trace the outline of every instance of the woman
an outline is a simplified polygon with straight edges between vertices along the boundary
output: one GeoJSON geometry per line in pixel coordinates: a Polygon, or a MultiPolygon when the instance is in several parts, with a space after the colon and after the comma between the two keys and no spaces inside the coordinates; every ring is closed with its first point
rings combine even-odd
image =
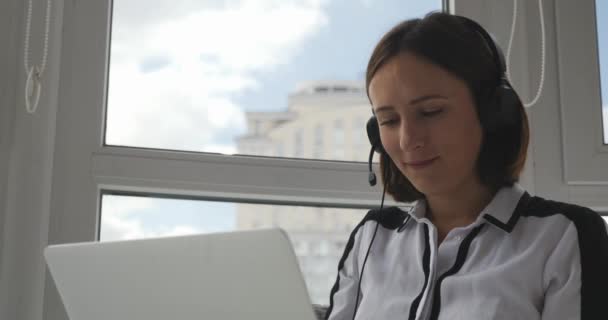
{"type": "Polygon", "coordinates": [[[332,290],[326,318],[331,319],[608,319],[608,308],[601,308],[608,285],[608,237],[605,223],[599,215],[588,208],[552,201],[529,195],[517,182],[525,162],[529,137],[528,120],[522,103],[506,79],[503,55],[480,25],[468,19],[443,13],[432,13],[421,19],[408,20],[396,26],[383,37],[373,52],[367,68],[366,85],[374,116],[368,124],[370,140],[381,155],[382,178],[387,192],[398,202],[414,202],[414,206],[407,212],[397,207],[371,210],[352,233],[339,265],[338,277],[332,290]]]}

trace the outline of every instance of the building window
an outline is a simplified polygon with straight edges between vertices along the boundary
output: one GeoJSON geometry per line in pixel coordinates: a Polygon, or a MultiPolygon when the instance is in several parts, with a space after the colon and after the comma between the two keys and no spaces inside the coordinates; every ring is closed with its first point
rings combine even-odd
{"type": "Polygon", "coordinates": [[[315,87],[314,91],[317,93],[327,93],[329,90],[330,89],[326,86],[319,86],[315,87]]]}
{"type": "Polygon", "coordinates": [[[345,142],[344,127],[342,119],[336,119],[334,122],[334,128],[333,141],[334,149],[333,147],[334,155],[334,159],[339,160],[343,160],[344,158],[345,149],[344,142],[345,142]]]}
{"type": "Polygon", "coordinates": [[[284,156],[284,152],[283,143],[281,142],[277,142],[275,148],[276,148],[275,152],[275,156],[279,157],[283,157],[284,156]]]}
{"type": "Polygon", "coordinates": [[[299,157],[303,157],[303,130],[301,129],[297,129],[294,136],[294,157],[298,158],[299,157]]]}
{"type": "Polygon", "coordinates": [[[323,156],[323,138],[324,132],[322,124],[318,124],[315,126],[314,135],[313,157],[313,158],[318,159],[322,158],[323,156]]]}

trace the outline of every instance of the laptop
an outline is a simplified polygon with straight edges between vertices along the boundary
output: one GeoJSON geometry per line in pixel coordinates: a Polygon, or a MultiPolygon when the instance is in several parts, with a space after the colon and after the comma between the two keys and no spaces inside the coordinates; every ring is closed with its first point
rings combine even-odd
{"type": "Polygon", "coordinates": [[[167,320],[203,319],[294,320],[316,320],[305,284],[290,242],[286,233],[280,229],[265,229],[252,231],[244,231],[137,240],[53,245],[46,248],[44,255],[70,320],[167,320]]]}

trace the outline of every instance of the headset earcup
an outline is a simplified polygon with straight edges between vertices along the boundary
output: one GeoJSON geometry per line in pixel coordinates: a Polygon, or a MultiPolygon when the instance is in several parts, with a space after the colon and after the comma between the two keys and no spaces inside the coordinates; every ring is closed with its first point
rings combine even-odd
{"type": "Polygon", "coordinates": [[[377,117],[373,116],[367,121],[366,128],[367,134],[371,145],[374,149],[377,152],[381,154],[385,153],[381,141],[378,123],[376,118],[377,117]]]}
{"type": "Polygon", "coordinates": [[[494,92],[487,101],[487,105],[482,107],[481,121],[487,132],[496,132],[507,126],[513,125],[518,122],[519,109],[521,102],[517,94],[506,80],[502,80],[500,85],[496,88],[494,92]]]}
{"type": "Polygon", "coordinates": [[[503,125],[510,126],[519,123],[520,119],[520,109],[523,104],[515,91],[508,82],[508,80],[504,80],[500,87],[501,94],[498,102],[501,107],[501,122],[503,125]]]}

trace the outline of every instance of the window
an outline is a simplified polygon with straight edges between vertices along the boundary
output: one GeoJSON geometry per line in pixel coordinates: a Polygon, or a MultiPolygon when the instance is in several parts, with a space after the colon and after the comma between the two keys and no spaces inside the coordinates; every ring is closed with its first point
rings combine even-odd
{"type": "MultiPolygon", "coordinates": [[[[556,1],[554,28],[558,38],[554,52],[547,50],[547,54],[555,54],[557,63],[556,81],[559,85],[559,99],[555,101],[559,126],[561,154],[554,154],[552,160],[558,164],[563,163],[557,182],[567,191],[568,197],[564,192],[559,195],[572,202],[590,205],[605,206],[604,202],[598,199],[605,199],[608,192],[606,185],[608,178],[608,147],[605,143],[602,120],[602,87],[606,82],[601,83],[601,74],[603,35],[603,3],[596,8],[596,0],[586,0],[576,4],[568,1],[556,1]],[[590,193],[597,194],[598,200],[588,196],[590,193]]],[[[540,115],[541,110],[534,110],[539,118],[537,128],[549,124],[545,121],[550,119],[547,114],[540,115]]],[[[537,142],[540,146],[545,147],[549,140],[537,142]]],[[[551,179],[549,175],[543,175],[541,179],[551,179]]],[[[552,27],[552,18],[547,20],[552,27]]],[[[541,107],[547,107],[549,102],[541,107]]],[[[545,6],[545,12],[549,12],[545,6]]]]}
{"type": "Polygon", "coordinates": [[[604,144],[608,144],[608,59],[608,4],[604,1],[599,1],[595,0],[596,12],[596,19],[598,48],[599,64],[600,69],[601,101],[602,118],[603,138],[604,144]]]}
{"type": "Polygon", "coordinates": [[[261,120],[256,120],[254,121],[253,134],[257,136],[262,134],[261,129],[261,120]]]}
{"type": "Polygon", "coordinates": [[[299,158],[303,157],[304,153],[303,130],[298,128],[295,132],[294,139],[294,157],[299,158]]]}
{"type": "MultiPolygon", "coordinates": [[[[367,137],[366,126],[367,120],[363,117],[357,117],[352,123],[352,128],[350,136],[352,137],[353,142],[353,146],[351,149],[356,152],[352,152],[352,160],[357,161],[367,161],[368,155],[364,151],[367,147],[371,147],[367,137]]],[[[370,114],[371,117],[371,111],[370,114]]]]}
{"type": "Polygon", "coordinates": [[[334,120],[333,135],[333,153],[334,159],[339,160],[343,160],[345,155],[345,140],[343,120],[339,119],[334,120]]]}
{"type": "Polygon", "coordinates": [[[284,153],[283,148],[283,143],[277,143],[276,146],[275,156],[279,157],[283,157],[284,153]]]}
{"type": "Polygon", "coordinates": [[[313,153],[313,158],[318,159],[320,159],[323,155],[323,148],[324,132],[323,127],[320,123],[315,126],[314,140],[313,153]]]}
{"type": "Polygon", "coordinates": [[[325,93],[329,91],[329,88],[325,86],[319,86],[314,88],[314,91],[317,92],[325,93]]]}

